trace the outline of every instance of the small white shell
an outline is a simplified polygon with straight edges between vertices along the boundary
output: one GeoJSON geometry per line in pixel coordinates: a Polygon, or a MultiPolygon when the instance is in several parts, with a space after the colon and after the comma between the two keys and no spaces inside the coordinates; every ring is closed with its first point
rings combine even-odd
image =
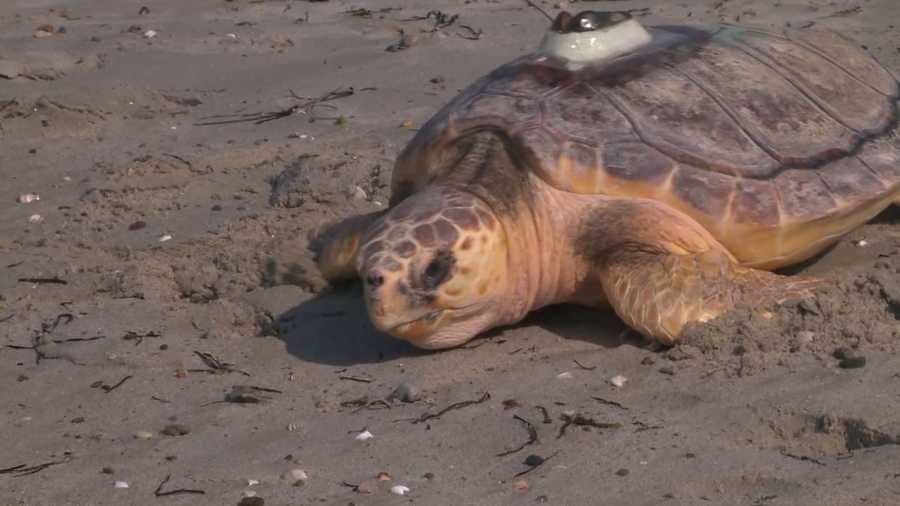
{"type": "Polygon", "coordinates": [[[152,439],[154,434],[152,432],[146,431],[139,431],[135,433],[135,437],[136,439],[147,440],[152,439]]]}
{"type": "Polygon", "coordinates": [[[127,482],[123,481],[115,481],[114,484],[114,488],[121,489],[127,489],[129,488],[129,484],[127,482]]]}
{"type": "Polygon", "coordinates": [[[410,492],[410,488],[403,485],[396,485],[392,487],[391,488],[391,493],[402,496],[405,495],[410,492]]]}
{"type": "Polygon", "coordinates": [[[259,484],[260,482],[259,480],[255,479],[248,479],[247,482],[247,486],[249,486],[251,487],[259,484]]]}
{"type": "Polygon", "coordinates": [[[40,199],[40,195],[33,193],[25,193],[27,194],[22,194],[18,196],[17,201],[19,203],[23,203],[25,204],[41,200],[40,199]]]}
{"type": "Polygon", "coordinates": [[[293,480],[298,481],[306,481],[308,478],[308,474],[304,470],[299,468],[295,468],[290,471],[290,475],[293,480]]]}
{"type": "Polygon", "coordinates": [[[159,242],[166,242],[172,239],[173,238],[172,235],[168,234],[164,234],[159,238],[159,242]]]}
{"type": "Polygon", "coordinates": [[[570,379],[574,378],[574,375],[570,372],[568,370],[557,375],[556,378],[559,379],[563,380],[570,379]]]}
{"type": "Polygon", "coordinates": [[[624,376],[622,375],[618,375],[610,379],[610,383],[615,386],[619,388],[620,388],[625,385],[625,383],[629,380],[624,376]]]}
{"type": "Polygon", "coordinates": [[[802,343],[807,344],[811,343],[815,337],[815,333],[810,331],[801,331],[796,334],[796,338],[802,343]]]}
{"type": "Polygon", "coordinates": [[[43,222],[44,220],[43,216],[39,214],[33,214],[28,219],[29,223],[35,224],[43,222]]]}
{"type": "Polygon", "coordinates": [[[143,36],[148,39],[151,38],[155,37],[158,33],[157,31],[151,29],[144,32],[143,36]]]}
{"type": "Polygon", "coordinates": [[[374,437],[374,436],[370,431],[366,430],[364,430],[355,436],[354,439],[360,441],[365,441],[370,439],[374,437]]]}

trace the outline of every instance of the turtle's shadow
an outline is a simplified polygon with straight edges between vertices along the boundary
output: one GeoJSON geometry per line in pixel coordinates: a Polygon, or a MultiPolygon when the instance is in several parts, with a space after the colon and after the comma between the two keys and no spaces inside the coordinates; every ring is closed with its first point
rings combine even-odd
{"type": "Polygon", "coordinates": [[[553,334],[568,340],[578,340],[594,344],[604,348],[615,348],[624,344],[641,344],[641,339],[635,339],[636,334],[631,331],[611,309],[600,309],[568,304],[563,304],[548,307],[532,312],[521,322],[511,328],[537,326],[553,334]]]}
{"type": "MultiPolygon", "coordinates": [[[[810,272],[834,270],[846,266],[847,260],[832,260],[840,246],[846,242],[848,238],[844,237],[838,242],[830,246],[816,255],[802,262],[776,270],[777,273],[785,275],[797,275],[810,272]]],[[[874,218],[867,223],[874,225],[900,225],[900,205],[891,205],[874,218]]],[[[857,259],[866,257],[864,255],[853,255],[857,259]]]]}
{"type": "Polygon", "coordinates": [[[286,344],[288,352],[301,359],[312,362],[340,366],[373,363],[404,357],[426,354],[425,350],[420,350],[407,343],[378,332],[369,321],[363,301],[359,282],[318,295],[279,315],[275,324],[278,335],[286,344]]]}
{"type": "MultiPolygon", "coordinates": [[[[286,344],[288,352],[301,359],[312,362],[338,366],[346,366],[386,361],[395,359],[425,355],[436,352],[419,349],[407,343],[379,332],[372,326],[366,313],[359,282],[314,297],[278,316],[275,325],[277,333],[286,344]]],[[[580,340],[611,348],[622,344],[620,337],[626,326],[610,311],[602,311],[574,306],[553,306],[532,313],[518,324],[490,330],[470,341],[466,346],[478,346],[482,340],[496,339],[507,330],[537,326],[566,339],[580,340]]]]}
{"type": "Polygon", "coordinates": [[[890,206],[870,221],[870,223],[877,224],[890,224],[888,225],[900,224],[900,205],[895,204],[890,206]]]}

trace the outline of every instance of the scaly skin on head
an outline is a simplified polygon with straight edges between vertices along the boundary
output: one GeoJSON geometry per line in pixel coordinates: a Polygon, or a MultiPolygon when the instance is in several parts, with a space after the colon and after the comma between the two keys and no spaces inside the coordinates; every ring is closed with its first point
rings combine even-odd
{"type": "Polygon", "coordinates": [[[422,348],[445,348],[462,344],[478,333],[503,322],[508,282],[508,253],[506,233],[488,205],[471,193],[438,186],[412,196],[401,203],[373,225],[363,239],[357,258],[357,268],[365,287],[365,299],[371,321],[380,330],[406,340],[422,348]]]}

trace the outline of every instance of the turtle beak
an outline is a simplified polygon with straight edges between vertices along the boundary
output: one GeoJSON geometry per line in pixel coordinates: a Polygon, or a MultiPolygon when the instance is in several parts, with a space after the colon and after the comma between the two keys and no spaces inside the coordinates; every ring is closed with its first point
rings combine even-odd
{"type": "Polygon", "coordinates": [[[377,322],[382,321],[389,312],[385,306],[386,293],[387,289],[386,284],[386,278],[382,272],[377,268],[372,268],[366,274],[364,278],[364,296],[370,317],[375,325],[379,326],[377,322]]]}
{"type": "Polygon", "coordinates": [[[428,333],[441,320],[442,312],[431,303],[426,303],[427,299],[419,294],[411,293],[410,289],[401,281],[385,275],[379,268],[375,267],[367,271],[364,277],[364,295],[369,316],[373,324],[378,330],[401,338],[408,339],[419,337],[428,333]]]}

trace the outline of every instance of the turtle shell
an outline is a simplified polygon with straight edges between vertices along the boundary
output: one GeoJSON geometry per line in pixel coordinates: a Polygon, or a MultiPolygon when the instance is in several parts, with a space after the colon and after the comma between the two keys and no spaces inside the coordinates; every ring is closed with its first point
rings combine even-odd
{"type": "Polygon", "coordinates": [[[395,191],[432,180],[433,161],[449,142],[474,129],[496,128],[505,132],[532,159],[535,173],[560,191],[658,199],[684,211],[708,228],[739,260],[751,265],[777,267],[809,256],[888,205],[900,192],[900,148],[895,138],[898,80],[854,43],[830,31],[771,31],[728,25],[714,27],[649,27],[653,41],[638,52],[603,63],[574,68],[548,54],[530,54],[498,68],[463,91],[424,126],[399,157],[395,172],[395,191]]]}

